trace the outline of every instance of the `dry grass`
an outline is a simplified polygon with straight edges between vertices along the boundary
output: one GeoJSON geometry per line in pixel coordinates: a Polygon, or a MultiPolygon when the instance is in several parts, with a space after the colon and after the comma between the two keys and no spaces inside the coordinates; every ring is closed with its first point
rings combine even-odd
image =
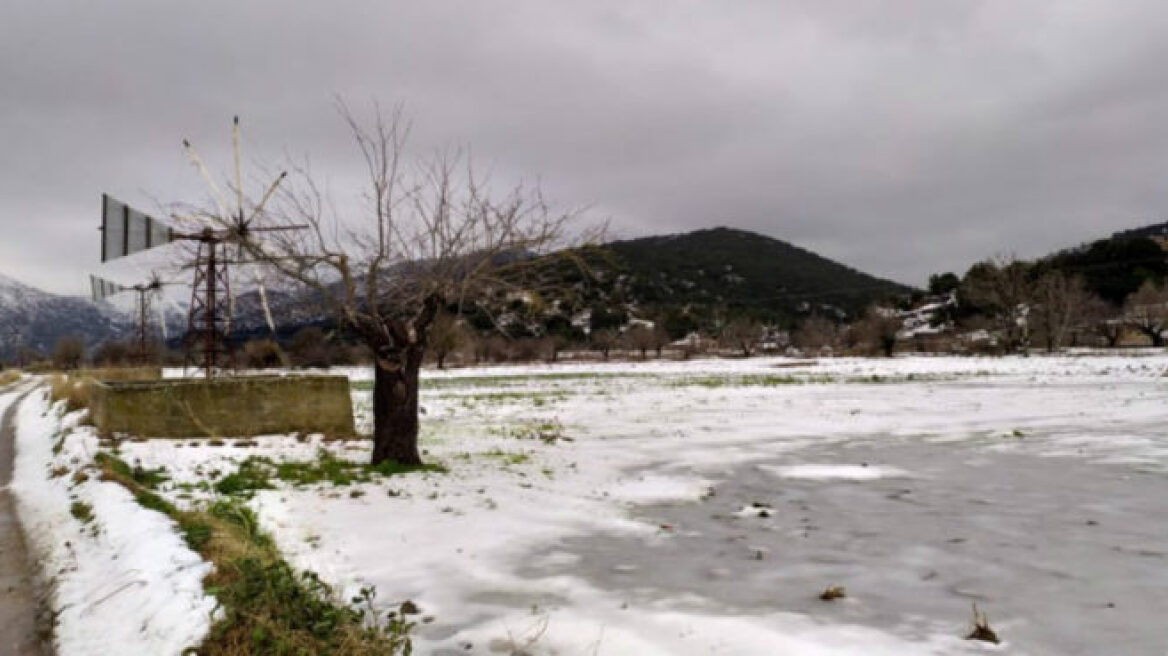
{"type": "Polygon", "coordinates": [[[5,370],[0,372],[0,388],[16,382],[21,378],[22,374],[19,370],[5,370]]]}
{"type": "Polygon", "coordinates": [[[80,370],[77,375],[103,381],[161,380],[161,369],[157,367],[105,367],[80,370]]]}
{"type": "Polygon", "coordinates": [[[81,375],[59,374],[53,374],[49,380],[52,401],[65,401],[67,410],[72,411],[89,408],[91,397],[91,386],[94,380],[93,378],[81,375]]]}
{"type": "Polygon", "coordinates": [[[839,599],[846,598],[847,594],[846,590],[843,586],[835,585],[830,585],[819,595],[819,599],[826,601],[833,601],[839,599]]]}
{"type": "Polygon", "coordinates": [[[973,629],[966,637],[967,640],[974,640],[988,642],[999,645],[1000,641],[995,631],[989,625],[988,618],[985,614],[978,611],[976,604],[973,604],[973,629]]]}

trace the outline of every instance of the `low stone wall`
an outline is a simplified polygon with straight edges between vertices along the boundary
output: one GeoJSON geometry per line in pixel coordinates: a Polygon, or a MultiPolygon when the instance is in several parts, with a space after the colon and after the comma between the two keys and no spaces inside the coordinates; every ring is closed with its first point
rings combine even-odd
{"type": "Polygon", "coordinates": [[[354,435],[354,425],[349,380],[342,376],[260,376],[213,379],[174,379],[139,381],[97,381],[92,385],[90,406],[93,422],[102,435],[123,434],[146,437],[228,437],[297,432],[318,433],[341,437],[354,435]]]}

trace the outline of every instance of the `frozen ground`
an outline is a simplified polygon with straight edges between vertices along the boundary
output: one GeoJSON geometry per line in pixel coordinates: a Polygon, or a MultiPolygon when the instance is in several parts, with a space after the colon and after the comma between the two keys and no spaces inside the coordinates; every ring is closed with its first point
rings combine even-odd
{"type": "MultiPolygon", "coordinates": [[[[422,443],[428,458],[449,467],[448,474],[410,474],[347,488],[326,486],[261,491],[252,501],[292,562],[350,590],[372,583],[386,605],[408,598],[420,605],[425,619],[416,630],[417,654],[648,654],[1165,654],[1168,634],[1159,616],[1168,605],[1168,528],[1162,508],[1168,493],[1168,357],[1081,356],[1057,358],[841,360],[806,362],[770,359],[472,369],[426,375],[422,443]],[[973,601],[988,614],[1004,645],[966,642],[973,601]],[[845,585],[849,597],[830,603],[816,598],[827,585],[845,585]]],[[[149,467],[166,465],[174,477],[173,500],[191,503],[207,493],[191,487],[225,474],[248,455],[305,460],[323,448],[360,460],[367,445],[272,437],[251,445],[156,441],[122,445],[123,457],[149,467]]],[[[368,418],[367,372],[355,371],[357,410],[368,418]]]]}

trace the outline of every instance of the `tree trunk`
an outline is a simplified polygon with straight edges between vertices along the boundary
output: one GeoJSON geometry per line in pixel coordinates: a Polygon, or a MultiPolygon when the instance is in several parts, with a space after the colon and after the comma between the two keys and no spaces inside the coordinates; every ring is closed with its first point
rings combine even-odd
{"type": "Polygon", "coordinates": [[[422,348],[405,348],[393,355],[397,356],[392,362],[381,359],[376,363],[373,396],[374,430],[374,447],[371,462],[375,465],[388,460],[408,465],[422,465],[418,449],[418,436],[419,424],[418,411],[419,371],[423,355],[422,348]]]}

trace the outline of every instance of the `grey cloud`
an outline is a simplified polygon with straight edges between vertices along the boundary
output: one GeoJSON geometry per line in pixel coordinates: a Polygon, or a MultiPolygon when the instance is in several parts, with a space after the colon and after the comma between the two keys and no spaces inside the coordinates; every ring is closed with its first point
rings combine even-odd
{"type": "Polygon", "coordinates": [[[1167,88],[1168,17],[1157,3],[851,0],[709,3],[588,2],[424,3],[37,2],[17,0],[0,8],[0,163],[0,270],[54,290],[79,292],[83,272],[96,266],[97,197],[105,190],[136,204],[199,198],[205,191],[179,151],[179,139],[190,136],[213,167],[226,168],[230,116],[243,115],[249,156],[272,163],[286,151],[307,154],[339,191],[360,182],[359,165],[331,103],[340,94],[360,113],[372,97],[387,105],[403,101],[414,118],[417,149],[464,143],[501,178],[539,177],[553,198],[567,205],[592,204],[625,237],[728,224],[786,239],[875,274],[919,285],[931,271],[962,270],[977,259],[1008,251],[1030,257],[1164,216],[1167,88]]]}

